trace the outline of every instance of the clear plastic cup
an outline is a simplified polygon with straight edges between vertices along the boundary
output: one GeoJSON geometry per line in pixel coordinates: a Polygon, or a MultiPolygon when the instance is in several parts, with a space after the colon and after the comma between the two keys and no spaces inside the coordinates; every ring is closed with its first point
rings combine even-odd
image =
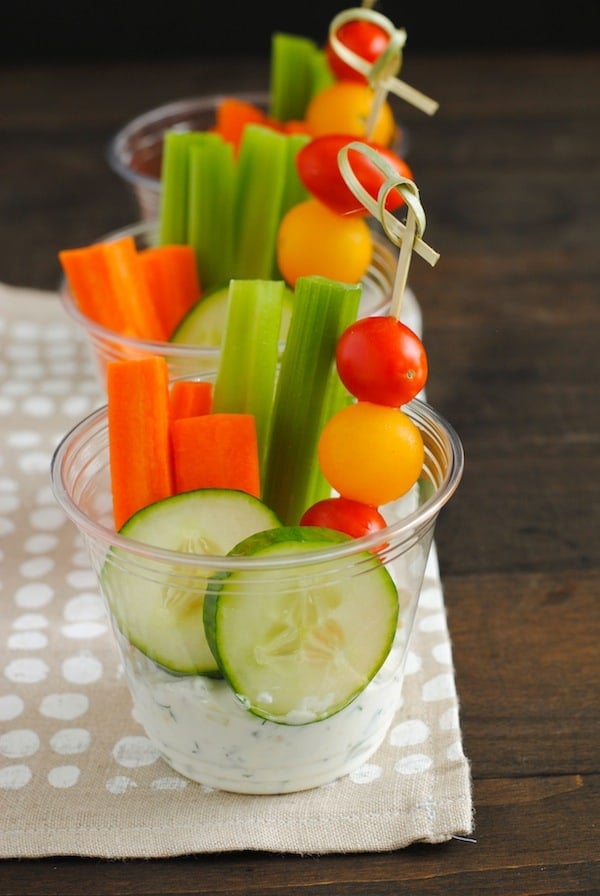
{"type": "MultiPolygon", "coordinates": [[[[426,456],[420,481],[404,498],[381,509],[389,526],[374,534],[300,554],[290,553],[269,558],[198,555],[159,548],[116,534],[112,524],[107,415],[105,406],[78,423],[56,448],[51,467],[52,486],[57,500],[85,541],[112,626],[137,717],[164,760],[182,775],[208,786],[237,793],[272,794],[299,791],[329,783],[366,763],[382,743],[400,702],[405,659],[437,517],[459,486],[464,464],[462,444],[451,426],[430,406],[416,399],[404,408],[422,432],[426,456]],[[224,678],[170,671],[134,645],[131,633],[123,634],[123,609],[132,590],[183,595],[191,612],[185,638],[204,635],[202,605],[214,576],[231,574],[237,576],[236,613],[241,613],[240,630],[248,614],[271,614],[273,625],[283,628],[299,617],[309,626],[316,605],[319,625],[329,626],[328,607],[335,605],[349,622],[344,632],[343,644],[371,639],[371,606],[383,575],[390,586],[395,616],[376,673],[361,683],[351,701],[327,714],[327,696],[303,692],[305,663],[322,663],[318,674],[326,679],[341,657],[337,651],[292,649],[287,657],[299,684],[297,699],[285,717],[273,719],[256,713],[249,695],[239,692],[224,678]]],[[[266,665],[264,692],[275,695],[291,673],[285,664],[266,665]]]]}
{"type": "MultiPolygon", "coordinates": [[[[218,368],[220,348],[213,345],[193,345],[147,340],[122,335],[95,322],[80,311],[67,282],[63,276],[58,291],[65,311],[87,338],[91,354],[95,364],[100,384],[104,389],[107,362],[158,355],[166,359],[171,377],[192,376],[196,374],[214,371],[218,368]]],[[[397,260],[397,252],[382,234],[374,231],[374,250],[372,262],[363,280],[363,291],[359,312],[360,316],[386,313],[389,308],[397,260]]],[[[156,245],[158,241],[158,222],[143,221],[98,238],[100,242],[131,235],[139,248],[156,245]]],[[[404,296],[401,319],[420,336],[422,331],[422,318],[419,305],[411,290],[407,289],[404,296]]]]}
{"type": "MultiPolygon", "coordinates": [[[[217,94],[179,99],[149,110],[126,123],[111,139],[108,147],[107,158],[110,167],[129,187],[137,201],[141,220],[154,220],[159,217],[161,189],[160,177],[161,173],[163,145],[165,133],[170,130],[185,131],[200,131],[207,130],[214,126],[217,106],[222,99],[233,94],[217,94]]],[[[268,93],[263,91],[233,93],[238,99],[255,104],[266,112],[268,108],[268,93]]],[[[398,126],[393,149],[400,155],[406,155],[407,149],[406,129],[398,126]]]]}

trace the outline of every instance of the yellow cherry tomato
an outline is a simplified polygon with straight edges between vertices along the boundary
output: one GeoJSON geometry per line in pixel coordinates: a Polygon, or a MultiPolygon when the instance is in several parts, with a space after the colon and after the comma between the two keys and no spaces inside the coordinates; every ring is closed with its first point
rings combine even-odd
{"type": "Polygon", "coordinates": [[[384,146],[389,146],[393,140],[395,129],[395,123],[391,107],[387,101],[383,103],[371,134],[367,135],[366,130],[375,95],[373,90],[369,85],[349,80],[339,80],[315,94],[309,103],[305,113],[305,121],[310,133],[315,137],[327,134],[339,133],[361,137],[368,136],[369,140],[384,146]]]}
{"type": "Polygon", "coordinates": [[[338,215],[316,199],[310,198],[291,207],[281,220],[277,238],[277,264],[284,279],[292,288],[299,276],[318,275],[346,283],[356,283],[362,279],[372,259],[373,247],[371,234],[364,218],[338,215]]]}
{"type": "Polygon", "coordinates": [[[359,401],[338,411],[323,428],[318,445],[318,457],[321,469],[329,484],[344,497],[378,507],[403,496],[418,479],[421,473],[424,457],[423,441],[420,431],[407,414],[400,409],[364,401],[359,401]]]}

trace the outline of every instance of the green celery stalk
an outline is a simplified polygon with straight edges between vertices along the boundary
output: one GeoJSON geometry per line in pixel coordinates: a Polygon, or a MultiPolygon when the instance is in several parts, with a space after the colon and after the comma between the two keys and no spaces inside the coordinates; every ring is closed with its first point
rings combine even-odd
{"type": "Polygon", "coordinates": [[[303,119],[306,107],[312,95],[315,59],[315,54],[319,52],[316,43],[310,38],[276,31],[271,37],[271,51],[269,85],[270,89],[269,114],[280,122],[303,119]]]}
{"type": "Polygon", "coordinates": [[[227,283],[231,275],[234,252],[235,159],[232,145],[215,133],[204,132],[203,139],[189,147],[188,213],[188,241],[195,249],[203,291],[227,283]]]}
{"type": "Polygon", "coordinates": [[[185,244],[188,240],[188,203],[189,181],[189,148],[202,137],[201,132],[189,132],[167,131],[164,138],[161,172],[161,195],[159,229],[159,243],[164,244],[176,243],[185,244]]]}
{"type": "Polygon", "coordinates": [[[300,178],[297,166],[297,156],[301,148],[310,142],[310,136],[303,134],[289,134],[287,137],[287,167],[283,194],[281,204],[281,210],[280,217],[282,217],[291,207],[308,198],[310,194],[300,178]]]}
{"type": "Polygon", "coordinates": [[[227,311],[219,364],[213,392],[213,412],[230,413],[249,413],[255,415],[262,475],[266,459],[272,415],[277,367],[282,310],[286,286],[284,281],[231,279],[229,287],[227,311]]]}
{"type": "Polygon", "coordinates": [[[304,511],[316,501],[330,494],[331,489],[318,468],[317,447],[321,432],[328,419],[348,402],[348,394],[341,384],[335,365],[335,354],[337,343],[342,333],[357,317],[363,285],[343,283],[315,275],[298,278],[295,287],[294,305],[276,388],[270,439],[263,482],[263,499],[286,525],[297,525],[304,511]]]}
{"type": "MultiPolygon", "coordinates": [[[[319,435],[325,424],[338,410],[351,403],[353,399],[339,378],[336,370],[336,375],[331,377],[324,395],[323,406],[321,410],[321,425],[319,431],[319,435]]],[[[332,491],[329,483],[322,474],[318,461],[316,458],[306,479],[304,507],[300,508],[300,514],[314,503],[330,496],[332,491]]],[[[315,459],[316,457],[316,445],[315,447],[315,459]]]]}
{"type": "Polygon", "coordinates": [[[317,93],[332,85],[335,81],[335,77],[329,66],[325,53],[321,50],[317,48],[313,54],[311,61],[311,75],[312,85],[310,93],[309,100],[317,93]]]}
{"type": "MultiPolygon", "coordinates": [[[[296,162],[298,151],[311,140],[307,135],[299,134],[291,134],[286,137],[288,147],[286,172],[283,193],[280,206],[279,222],[290,208],[308,198],[311,195],[300,179],[296,162]]],[[[283,276],[277,264],[277,254],[275,250],[274,261],[275,268],[271,276],[279,278],[283,276]]]]}
{"type": "Polygon", "coordinates": [[[248,125],[245,129],[238,153],[235,198],[235,249],[232,276],[239,279],[273,279],[276,273],[276,240],[281,214],[281,207],[288,171],[288,141],[286,135],[260,125],[248,125]]]}

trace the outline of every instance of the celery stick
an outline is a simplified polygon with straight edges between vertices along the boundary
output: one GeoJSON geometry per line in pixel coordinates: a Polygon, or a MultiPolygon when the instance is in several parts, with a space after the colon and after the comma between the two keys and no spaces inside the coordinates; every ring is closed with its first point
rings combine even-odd
{"type": "Polygon", "coordinates": [[[160,212],[159,243],[164,244],[174,243],[187,244],[188,234],[189,148],[201,138],[201,132],[189,132],[167,131],[164,138],[163,155],[161,170],[161,186],[162,190],[160,212]]]}
{"type": "Polygon", "coordinates": [[[276,238],[281,216],[281,207],[288,170],[288,141],[286,135],[260,125],[249,125],[245,128],[237,159],[235,210],[235,253],[232,276],[239,279],[273,279],[276,272],[276,238]]]}
{"type": "Polygon", "coordinates": [[[311,59],[311,75],[312,83],[309,100],[317,93],[334,83],[335,78],[327,61],[326,55],[322,50],[316,49],[311,59]]]}
{"type": "Polygon", "coordinates": [[[235,165],[233,146],[214,133],[204,132],[202,140],[190,147],[189,152],[188,221],[188,242],[194,247],[203,291],[227,283],[231,275],[233,261],[235,165]]]}
{"type": "Polygon", "coordinates": [[[356,319],[363,285],[343,283],[315,275],[298,278],[295,288],[294,306],[276,389],[271,432],[263,485],[263,499],[286,525],[295,525],[308,507],[331,491],[318,467],[317,446],[321,431],[329,418],[348,401],[348,393],[342,388],[335,366],[335,351],[341,333],[356,319]]]}
{"type": "Polygon", "coordinates": [[[271,44],[270,77],[269,81],[270,91],[269,112],[272,117],[281,122],[303,119],[305,110],[313,91],[314,59],[318,47],[314,41],[306,37],[279,32],[272,34],[271,44]]]}
{"type": "MultiPolygon", "coordinates": [[[[321,425],[319,431],[319,435],[326,422],[340,409],[354,400],[348,392],[336,373],[329,381],[327,391],[323,398],[323,406],[321,412],[321,425]]],[[[331,486],[322,473],[318,462],[316,458],[306,479],[305,494],[305,506],[300,509],[300,514],[314,503],[331,495],[331,486]]]]}
{"type": "Polygon", "coordinates": [[[232,279],[229,286],[227,313],[219,363],[213,396],[213,412],[250,413],[255,416],[262,472],[265,462],[271,423],[278,356],[278,351],[281,321],[286,286],[284,281],[252,280],[238,280],[232,279]]]}
{"type": "Polygon", "coordinates": [[[280,217],[282,217],[291,207],[308,198],[310,194],[300,178],[296,162],[298,153],[303,146],[310,142],[310,136],[303,134],[291,134],[287,136],[287,166],[283,196],[282,196],[280,217]]]}
{"type": "MultiPolygon", "coordinates": [[[[299,150],[311,140],[307,135],[299,134],[291,134],[286,137],[288,146],[287,163],[283,194],[281,199],[279,221],[291,207],[308,198],[310,194],[300,179],[296,161],[299,150]]],[[[277,264],[277,255],[275,251],[274,260],[275,267],[272,276],[278,278],[283,276],[277,264]]]]}

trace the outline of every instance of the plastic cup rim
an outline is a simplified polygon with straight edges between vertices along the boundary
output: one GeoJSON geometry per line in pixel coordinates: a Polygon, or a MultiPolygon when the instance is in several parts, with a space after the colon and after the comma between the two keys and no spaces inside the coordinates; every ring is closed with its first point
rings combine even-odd
{"type": "Polygon", "coordinates": [[[385,543],[396,542],[403,544],[410,536],[417,543],[421,533],[434,524],[440,512],[458,488],[464,469],[464,450],[461,440],[452,426],[438,411],[425,401],[416,398],[402,408],[416,422],[426,420],[444,435],[450,459],[445,475],[433,495],[426,499],[417,509],[379,531],[338,544],[331,548],[292,554],[287,558],[279,556],[275,558],[227,557],[216,555],[195,555],[145,544],[118,533],[104,525],[90,519],[73,500],[63,481],[63,466],[76,441],[86,437],[88,441],[106,431],[107,403],[101,406],[81,420],[62,437],[52,456],[50,470],[52,487],[56,500],[74,524],[89,537],[106,545],[145,559],[192,567],[196,565],[210,566],[216,570],[245,569],[261,569],[295,567],[334,560],[370,551],[385,543]]]}
{"type": "Polygon", "coordinates": [[[164,119],[172,118],[178,114],[192,111],[199,112],[206,112],[215,108],[219,101],[227,97],[234,96],[241,100],[265,105],[268,101],[269,95],[266,90],[254,90],[252,91],[231,92],[223,91],[210,95],[191,96],[178,99],[162,104],[139,115],[129,121],[113,135],[108,144],[106,156],[109,165],[122,179],[135,186],[159,195],[161,188],[160,179],[135,171],[123,160],[124,150],[133,136],[138,132],[164,119]]]}

